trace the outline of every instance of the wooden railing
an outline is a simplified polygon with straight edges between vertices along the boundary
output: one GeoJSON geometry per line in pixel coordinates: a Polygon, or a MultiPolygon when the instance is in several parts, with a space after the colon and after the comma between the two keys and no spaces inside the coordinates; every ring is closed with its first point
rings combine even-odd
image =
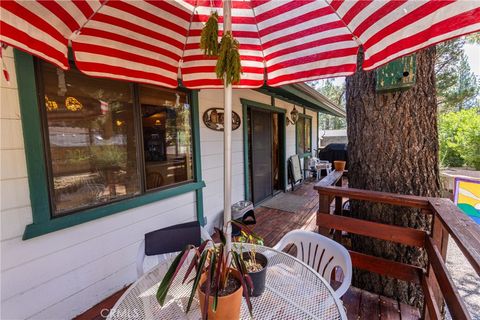
{"type": "Polygon", "coordinates": [[[353,251],[350,251],[353,267],[390,277],[410,282],[421,286],[425,299],[423,314],[425,319],[441,319],[441,307],[445,301],[453,319],[471,319],[470,315],[454,284],[445,264],[448,240],[449,236],[454,240],[476,272],[480,275],[480,227],[471,219],[460,211],[449,199],[421,197],[347,188],[341,187],[341,181],[342,173],[334,171],[315,186],[319,194],[319,209],[317,215],[317,224],[321,233],[328,234],[333,230],[334,239],[340,240],[342,231],[421,248],[426,252],[428,259],[426,268],[409,264],[397,262],[353,251]],[[342,208],[342,202],[345,198],[407,207],[418,208],[424,213],[432,216],[432,229],[428,232],[411,228],[395,226],[338,215],[342,208]],[[330,214],[330,205],[335,199],[335,206],[334,215],[330,214]]]}

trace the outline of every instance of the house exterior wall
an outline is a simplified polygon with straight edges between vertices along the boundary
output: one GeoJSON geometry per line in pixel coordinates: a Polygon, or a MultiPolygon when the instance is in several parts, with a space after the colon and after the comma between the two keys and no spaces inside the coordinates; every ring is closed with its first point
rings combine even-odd
{"type": "Polygon", "coordinates": [[[136,279],[135,259],[138,247],[146,232],[171,225],[196,219],[195,204],[195,193],[192,192],[146,205],[31,239],[23,241],[22,235],[26,225],[32,223],[32,213],[30,205],[29,191],[16,79],[12,50],[8,49],[4,54],[11,80],[9,86],[1,76],[1,165],[1,172],[0,176],[1,190],[0,216],[1,220],[1,319],[67,319],[79,314],[122,288],[136,279]]]}
{"type": "Polygon", "coordinates": [[[320,141],[320,145],[322,148],[332,143],[343,143],[348,144],[347,131],[346,129],[340,129],[338,130],[319,130],[319,133],[321,137],[320,141]]]}
{"type": "MultiPolygon", "coordinates": [[[[204,189],[204,215],[207,220],[207,229],[211,232],[214,226],[218,227],[223,221],[223,131],[215,131],[207,128],[203,122],[200,124],[202,164],[202,173],[206,186],[204,189]]],[[[244,180],[243,140],[242,127],[245,124],[242,115],[242,105],[240,99],[245,99],[268,105],[272,104],[270,96],[252,90],[243,89],[239,90],[234,90],[232,107],[235,112],[240,116],[242,123],[240,127],[232,132],[232,204],[245,199],[244,180]]],[[[223,108],[223,95],[221,90],[202,90],[199,92],[200,114],[200,120],[205,111],[210,108],[215,107],[223,108]]],[[[294,124],[286,126],[286,156],[287,158],[295,153],[295,147],[296,141],[294,124]]],[[[317,123],[317,112],[306,109],[306,114],[312,117],[312,148],[317,150],[317,135],[316,131],[317,123]]],[[[290,118],[290,113],[293,109],[293,104],[279,99],[275,99],[275,107],[286,110],[286,116],[290,118]]]]}
{"type": "MultiPolygon", "coordinates": [[[[13,54],[11,49],[6,49],[3,54],[12,80],[8,85],[2,76],[0,93],[1,157],[0,188],[1,196],[0,212],[1,232],[0,241],[1,257],[1,319],[66,319],[76,316],[137,279],[135,260],[139,244],[147,232],[164,227],[196,219],[196,204],[195,191],[142,206],[27,240],[21,240],[26,225],[32,223],[32,215],[18,94],[13,54]]],[[[208,129],[201,120],[200,130],[202,174],[206,186],[203,190],[204,215],[207,219],[207,229],[212,231],[213,227],[218,225],[223,211],[223,133],[208,129]]],[[[233,178],[232,203],[244,199],[243,135],[241,127],[232,133],[232,172],[233,178]]],[[[270,96],[255,91],[243,89],[233,91],[233,109],[242,118],[241,98],[270,105],[270,96]]],[[[199,94],[200,120],[206,108],[223,107],[222,90],[200,90],[199,94]]],[[[295,126],[289,125],[286,129],[286,157],[295,153],[295,126]]],[[[287,117],[293,106],[276,98],[276,107],[287,109],[287,117]]],[[[316,116],[312,120],[312,128],[316,128],[316,116]]],[[[315,132],[312,141],[316,149],[315,132]]]]}

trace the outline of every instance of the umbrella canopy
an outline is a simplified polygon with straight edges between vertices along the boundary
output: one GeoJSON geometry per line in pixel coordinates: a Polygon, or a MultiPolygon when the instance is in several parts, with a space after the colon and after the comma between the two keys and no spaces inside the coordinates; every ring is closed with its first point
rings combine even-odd
{"type": "MultiPolygon", "coordinates": [[[[370,70],[399,57],[444,40],[480,30],[480,1],[392,0],[355,1],[349,0],[276,0],[272,1],[252,0],[248,1],[232,1],[232,28],[234,37],[239,41],[243,73],[240,82],[233,87],[254,88],[266,84],[273,86],[328,77],[352,75],[356,67],[356,57],[360,44],[365,49],[364,69],[370,70]]],[[[199,47],[201,29],[212,11],[218,11],[221,36],[223,17],[223,1],[207,0],[133,1],[30,1],[1,1],[0,41],[38,56],[68,70],[68,46],[72,46],[77,68],[91,76],[121,79],[176,88],[180,76],[184,86],[191,88],[223,87],[223,82],[215,76],[216,59],[205,57],[199,47]]]]}

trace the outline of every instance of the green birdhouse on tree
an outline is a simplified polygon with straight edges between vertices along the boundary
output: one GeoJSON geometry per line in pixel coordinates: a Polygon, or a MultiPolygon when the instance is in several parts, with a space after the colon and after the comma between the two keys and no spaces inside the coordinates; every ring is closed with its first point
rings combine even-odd
{"type": "Polygon", "coordinates": [[[415,84],[416,74],[416,57],[415,54],[403,57],[389,63],[384,66],[377,69],[376,72],[376,91],[380,93],[385,92],[391,92],[401,90],[406,90],[410,88],[415,84]]]}

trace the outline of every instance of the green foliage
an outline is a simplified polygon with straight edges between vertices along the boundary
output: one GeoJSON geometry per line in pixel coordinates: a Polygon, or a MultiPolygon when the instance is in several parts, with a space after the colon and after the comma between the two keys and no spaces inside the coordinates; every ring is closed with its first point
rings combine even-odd
{"type": "Polygon", "coordinates": [[[480,32],[475,32],[477,33],[473,33],[466,36],[466,40],[470,43],[475,44],[480,44],[480,32]]]}
{"type": "Polygon", "coordinates": [[[231,32],[227,31],[222,37],[220,44],[219,53],[217,62],[216,67],[216,72],[217,78],[226,80],[226,84],[237,83],[240,81],[241,68],[241,64],[239,50],[239,44],[237,40],[233,37],[231,32]]]}
{"type": "MultiPolygon", "coordinates": [[[[469,67],[468,60],[463,48],[467,40],[463,38],[453,40],[449,41],[437,45],[437,53],[435,66],[437,97],[437,102],[439,106],[439,112],[445,112],[456,111],[473,107],[478,104],[478,96],[480,92],[479,85],[479,81],[469,67]]],[[[468,41],[475,41],[475,34],[468,37],[468,41]]]]}
{"type": "Polygon", "coordinates": [[[451,166],[456,167],[464,165],[471,166],[480,171],[480,108],[477,107],[457,112],[450,112],[440,115],[439,120],[440,161],[442,166],[451,166]]]}
{"type": "MultiPolygon", "coordinates": [[[[226,237],[222,230],[215,228],[220,237],[221,242],[217,245],[211,240],[205,241],[197,248],[192,245],[188,245],[173,261],[159,286],[156,295],[157,300],[161,306],[163,306],[169,290],[174,280],[182,266],[187,263],[189,255],[193,254],[182,283],[185,283],[193,272],[193,277],[189,282],[193,281],[192,287],[186,310],[187,314],[190,309],[197,290],[202,284],[200,283],[202,274],[206,275],[206,283],[204,295],[204,309],[202,313],[204,319],[206,319],[209,305],[209,297],[213,296],[213,303],[210,307],[216,312],[218,302],[219,292],[227,287],[227,281],[231,274],[234,270],[238,271],[240,284],[243,289],[243,297],[245,298],[251,317],[253,308],[250,299],[250,291],[247,290],[247,283],[251,285],[252,281],[245,265],[245,261],[241,259],[238,253],[234,249],[226,250],[226,237]]],[[[262,239],[254,234],[253,231],[243,224],[236,221],[229,222],[236,225],[241,229],[243,235],[259,241],[262,239]]]]}
{"type": "Polygon", "coordinates": [[[234,83],[234,84],[239,82],[242,73],[241,62],[239,51],[239,44],[230,31],[225,32],[222,37],[219,45],[218,41],[218,12],[212,12],[201,33],[200,46],[206,56],[217,56],[216,73],[217,78],[220,79],[225,80],[227,85],[234,83]]]}
{"type": "Polygon", "coordinates": [[[218,14],[216,11],[211,13],[211,15],[208,20],[201,32],[200,47],[204,52],[205,55],[212,56],[218,56],[218,14]]]}
{"type": "Polygon", "coordinates": [[[99,168],[106,168],[125,167],[127,160],[127,152],[125,148],[120,146],[112,145],[105,145],[101,146],[90,146],[90,154],[91,154],[96,166],[99,168]]]}
{"type": "MultiPolygon", "coordinates": [[[[345,82],[341,85],[336,85],[333,79],[323,80],[313,81],[308,84],[314,88],[323,95],[339,106],[345,108],[346,103],[345,98],[345,82]]],[[[346,119],[344,118],[322,113],[319,113],[319,127],[324,130],[328,130],[345,129],[347,126],[346,119]]]]}

